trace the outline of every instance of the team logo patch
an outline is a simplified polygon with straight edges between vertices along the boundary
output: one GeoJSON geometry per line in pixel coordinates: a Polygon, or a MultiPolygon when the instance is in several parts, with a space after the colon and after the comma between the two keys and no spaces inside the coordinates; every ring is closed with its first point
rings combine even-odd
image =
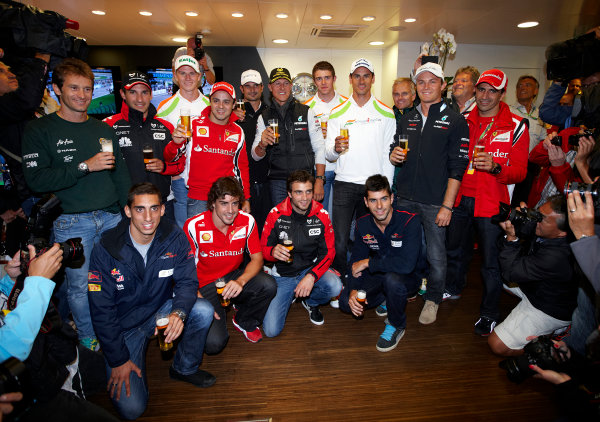
{"type": "Polygon", "coordinates": [[[241,228],[236,230],[237,231],[232,232],[231,237],[231,241],[241,239],[245,239],[247,235],[247,226],[245,226],[241,228]]]}
{"type": "Polygon", "coordinates": [[[111,271],[111,276],[116,277],[121,275],[120,270],[116,269],[118,268],[113,268],[111,271]]]}
{"type": "Polygon", "coordinates": [[[196,129],[196,136],[203,137],[208,137],[209,135],[209,128],[205,126],[198,126],[196,129]]]}
{"type": "Polygon", "coordinates": [[[497,142],[510,142],[510,131],[498,132],[500,131],[496,131],[492,133],[492,139],[490,143],[497,142]]]}
{"type": "Polygon", "coordinates": [[[212,243],[213,241],[213,234],[212,230],[207,230],[209,231],[200,231],[199,234],[199,242],[202,243],[212,243]]]}
{"type": "Polygon", "coordinates": [[[171,252],[167,252],[162,256],[158,259],[168,259],[173,258],[177,256],[178,255],[171,252]]]}
{"type": "Polygon", "coordinates": [[[225,142],[226,141],[237,143],[239,142],[240,136],[239,134],[232,134],[228,135],[226,134],[225,142]]]}
{"type": "Polygon", "coordinates": [[[96,292],[101,291],[101,285],[99,284],[88,284],[88,289],[89,291],[96,292]]]}
{"type": "Polygon", "coordinates": [[[364,243],[369,244],[374,244],[378,243],[374,236],[370,234],[367,234],[362,237],[364,243]]]}
{"type": "Polygon", "coordinates": [[[89,271],[88,274],[88,282],[94,282],[101,283],[101,279],[102,280],[100,272],[94,271],[89,271]]]}

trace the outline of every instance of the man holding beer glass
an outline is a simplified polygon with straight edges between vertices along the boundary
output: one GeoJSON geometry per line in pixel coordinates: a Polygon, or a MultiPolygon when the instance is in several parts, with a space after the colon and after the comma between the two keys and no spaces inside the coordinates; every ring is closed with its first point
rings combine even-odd
{"type": "Polygon", "coordinates": [[[429,62],[417,68],[414,78],[421,103],[413,110],[405,115],[399,125],[398,138],[393,145],[389,159],[397,168],[394,183],[397,194],[397,207],[420,215],[424,231],[430,269],[424,306],[418,321],[423,324],[431,324],[436,320],[439,303],[441,303],[446,277],[446,250],[445,245],[446,229],[452,218],[452,208],[463,174],[468,163],[467,159],[469,136],[468,127],[463,117],[457,112],[451,109],[442,99],[442,92],[446,85],[442,68],[436,63],[429,62]],[[408,149],[399,143],[403,136],[408,136],[408,149]]]}
{"type": "Polygon", "coordinates": [[[288,199],[277,205],[269,214],[261,238],[262,253],[268,261],[275,261],[277,289],[277,294],[270,304],[264,319],[263,328],[266,336],[271,337],[277,336],[283,329],[286,317],[294,297],[302,300],[303,306],[308,310],[310,321],[316,325],[322,325],[325,321],[318,305],[327,304],[332,297],[337,297],[341,290],[342,286],[339,276],[329,269],[335,255],[333,230],[328,214],[322,205],[313,199],[313,187],[314,179],[311,174],[302,169],[291,173],[287,180],[288,199]]]}
{"type": "Polygon", "coordinates": [[[364,202],[370,213],[357,220],[355,238],[350,263],[352,272],[349,274],[347,287],[343,290],[339,300],[341,310],[361,318],[366,308],[374,308],[387,301],[387,312],[386,327],[376,343],[377,350],[384,352],[394,349],[404,334],[406,325],[405,309],[408,298],[416,294],[421,279],[417,275],[425,264],[424,251],[422,251],[422,234],[419,215],[393,208],[393,196],[387,177],[378,174],[368,178],[365,184],[364,202]],[[366,305],[362,297],[357,297],[359,289],[366,292],[366,305]]]}
{"type": "Polygon", "coordinates": [[[364,184],[367,178],[374,174],[382,174],[392,180],[394,169],[388,158],[389,147],[392,143],[396,128],[393,110],[372,96],[371,88],[375,82],[374,67],[368,60],[361,58],[353,62],[350,69],[349,80],[353,90],[351,97],[333,109],[329,117],[326,142],[326,158],[330,161],[336,161],[335,181],[333,187],[332,210],[336,253],[333,267],[344,276],[346,273],[348,243],[353,216],[359,217],[367,213],[364,204],[364,184]]]}
{"type": "Polygon", "coordinates": [[[145,374],[145,353],[150,337],[157,332],[157,315],[165,313],[168,320],[166,329],[157,334],[166,336],[160,340],[167,345],[181,337],[169,374],[172,379],[188,382],[199,387],[209,387],[217,381],[213,375],[200,369],[206,337],[213,318],[213,307],[207,300],[197,297],[197,281],[194,262],[189,243],[181,230],[169,220],[160,220],[164,213],[164,206],[161,202],[161,193],[155,185],[145,182],[135,185],[130,189],[124,211],[127,217],[116,227],[106,232],[92,253],[88,277],[88,292],[93,324],[103,349],[106,364],[109,394],[118,413],[123,419],[136,419],[144,413],[148,400],[148,387],[145,374]]]}
{"type": "Polygon", "coordinates": [[[500,203],[511,204],[512,190],[508,187],[523,180],[526,175],[530,141],[527,120],[512,113],[508,105],[502,102],[507,84],[507,76],[497,68],[482,72],[476,84],[476,107],[466,116],[470,132],[470,142],[469,153],[471,164],[465,173],[454,206],[454,214],[448,230],[447,246],[448,266],[444,299],[458,299],[464,287],[468,260],[471,255],[464,252],[473,246],[469,235],[471,224],[477,229],[482,257],[481,273],[484,285],[482,301],[480,307],[480,317],[476,322],[474,332],[479,335],[488,336],[492,332],[500,316],[498,307],[502,287],[497,240],[502,233],[502,229],[498,225],[491,223],[491,217],[498,214],[500,203]]]}
{"type": "Polygon", "coordinates": [[[187,220],[184,230],[192,247],[192,253],[196,259],[198,282],[198,295],[207,299],[215,309],[215,317],[209,331],[205,348],[206,354],[217,354],[225,348],[229,337],[227,329],[225,308],[229,299],[235,304],[237,311],[232,320],[233,325],[251,342],[256,343],[263,338],[259,327],[262,323],[269,304],[276,292],[276,284],[273,278],[263,272],[263,259],[256,222],[250,214],[240,210],[244,197],[244,192],[235,178],[230,176],[217,179],[212,185],[208,194],[208,210],[187,220]],[[250,262],[243,266],[245,251],[250,255],[250,262]],[[223,287],[215,285],[222,277],[227,284],[223,287]]]}
{"type": "Polygon", "coordinates": [[[103,121],[114,128],[118,135],[118,141],[133,184],[146,181],[152,183],[160,189],[162,202],[165,206],[167,217],[174,221],[173,206],[172,201],[166,201],[170,193],[171,181],[171,175],[176,175],[182,172],[184,163],[176,163],[166,162],[163,157],[164,147],[171,141],[171,133],[174,129],[171,123],[156,116],[156,108],[151,104],[152,92],[148,76],[144,72],[132,71],[126,74],[120,92],[123,102],[120,113],[107,118],[103,121]]]}

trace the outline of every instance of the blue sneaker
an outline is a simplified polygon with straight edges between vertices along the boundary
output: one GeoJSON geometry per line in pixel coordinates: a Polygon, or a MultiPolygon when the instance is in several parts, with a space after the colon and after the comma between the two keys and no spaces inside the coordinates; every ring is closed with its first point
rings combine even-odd
{"type": "Polygon", "coordinates": [[[387,324],[383,332],[379,338],[376,345],[377,350],[381,352],[387,352],[392,350],[396,347],[398,343],[405,333],[405,329],[398,329],[391,325],[387,324]]]}
{"type": "Polygon", "coordinates": [[[376,314],[381,317],[387,316],[387,308],[385,300],[383,303],[376,308],[376,314]]]}

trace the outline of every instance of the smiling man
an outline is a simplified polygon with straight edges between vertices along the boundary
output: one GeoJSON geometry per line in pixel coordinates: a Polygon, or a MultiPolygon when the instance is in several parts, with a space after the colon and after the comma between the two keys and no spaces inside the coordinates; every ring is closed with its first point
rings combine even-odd
{"type": "MultiPolygon", "coordinates": [[[[178,161],[185,161],[188,174],[187,183],[188,189],[187,213],[189,219],[209,209],[207,199],[209,190],[214,181],[223,176],[234,176],[243,188],[245,196],[249,199],[250,191],[248,161],[246,153],[244,132],[236,122],[239,118],[232,112],[235,104],[235,92],[233,86],[225,82],[218,82],[212,86],[210,97],[210,106],[205,108],[199,117],[192,117],[191,122],[192,137],[190,145],[186,144],[185,128],[180,124],[173,133],[173,139],[165,149],[165,156],[167,160],[172,160],[179,156],[178,161]]],[[[240,205],[246,212],[250,212],[249,200],[242,201],[240,205]]]]}
{"type": "Polygon", "coordinates": [[[197,281],[193,256],[190,252],[190,246],[184,234],[173,222],[163,219],[165,208],[161,201],[161,192],[153,184],[145,182],[133,186],[129,192],[124,210],[127,218],[116,227],[106,232],[92,253],[89,271],[89,298],[93,322],[102,346],[106,363],[109,395],[114,405],[122,419],[136,419],[144,412],[148,402],[148,386],[145,374],[145,356],[150,337],[156,333],[156,316],[162,313],[168,315],[169,322],[165,332],[165,342],[170,344],[181,336],[169,374],[172,379],[188,382],[198,387],[209,387],[217,381],[213,375],[198,368],[202,361],[206,337],[213,318],[213,308],[208,301],[197,296],[197,281]]]}
{"type": "Polygon", "coordinates": [[[424,263],[420,217],[415,214],[395,209],[393,205],[394,196],[386,177],[378,174],[368,178],[365,183],[364,202],[370,213],[357,219],[355,240],[350,261],[351,269],[347,285],[340,297],[340,310],[359,316],[368,308],[374,308],[387,301],[387,312],[386,327],[376,343],[377,350],[384,352],[394,349],[404,334],[406,326],[406,318],[405,309],[408,298],[416,294],[421,279],[417,275],[424,263]],[[366,305],[361,305],[356,299],[358,290],[366,291],[366,305]]]}
{"type": "Polygon", "coordinates": [[[274,271],[277,287],[277,294],[270,304],[264,319],[264,331],[266,336],[271,337],[279,335],[284,326],[286,317],[294,298],[301,300],[304,307],[308,310],[310,321],[316,325],[323,325],[324,319],[319,307],[340,293],[342,286],[339,276],[329,269],[335,255],[333,229],[327,212],[321,204],[313,200],[314,179],[311,174],[303,170],[292,172],[287,180],[288,198],[270,211],[261,238],[261,243],[263,254],[267,260],[275,262],[274,271]],[[291,251],[284,246],[284,240],[291,241],[293,246],[291,251]]]}
{"type": "Polygon", "coordinates": [[[508,185],[517,183],[524,179],[527,171],[529,137],[526,120],[513,114],[503,101],[507,84],[507,76],[499,69],[491,69],[482,73],[476,85],[476,107],[467,117],[470,136],[469,154],[470,164],[462,179],[462,183],[454,204],[454,210],[447,237],[447,248],[448,266],[444,296],[444,300],[459,298],[465,283],[470,254],[464,252],[471,246],[470,228],[473,224],[479,234],[479,245],[483,259],[481,270],[484,286],[479,318],[475,325],[475,334],[486,336],[491,333],[499,318],[499,302],[502,285],[498,260],[498,250],[497,241],[502,231],[499,226],[491,223],[491,217],[498,214],[500,203],[510,204],[512,195],[508,185]],[[479,152],[474,156],[473,151],[476,144],[484,147],[484,152],[479,152]]]}
{"type": "Polygon", "coordinates": [[[108,125],[88,116],[87,111],[92,98],[94,75],[87,64],[77,59],[67,58],[54,69],[52,80],[54,91],[60,99],[60,109],[56,112],[33,121],[27,126],[23,144],[23,168],[27,183],[36,193],[53,192],[60,199],[63,212],[54,222],[55,242],[62,242],[73,237],[81,237],[85,259],[80,268],[66,268],[67,297],[81,343],[92,350],[97,350],[99,346],[92,326],[87,295],[88,268],[91,251],[103,232],[117,225],[121,218],[120,207],[125,205],[130,179],[114,130],[108,125]],[[101,152],[99,141],[102,137],[112,143],[113,152],[101,152]]]}
{"type": "Polygon", "coordinates": [[[325,169],[324,145],[321,128],[313,110],[295,100],[292,94],[292,79],[288,69],[279,67],[272,70],[269,79],[269,89],[272,95],[272,103],[259,117],[257,123],[257,129],[252,149],[252,157],[257,161],[267,159],[269,164],[268,175],[273,205],[278,204],[287,197],[286,180],[291,172],[302,169],[312,173],[316,169],[316,180],[314,188],[315,200],[322,201],[324,194],[323,182],[325,169]],[[276,137],[273,128],[268,122],[275,118],[278,122],[278,136],[276,137]]]}
{"type": "Polygon", "coordinates": [[[256,222],[250,214],[240,210],[245,195],[234,177],[221,177],[213,183],[208,194],[209,210],[189,219],[183,227],[192,248],[192,252],[195,257],[199,284],[198,295],[207,299],[215,309],[215,317],[209,331],[205,348],[206,354],[217,354],[225,348],[229,338],[226,322],[226,313],[220,302],[214,283],[219,279],[226,282],[222,297],[233,302],[237,310],[232,320],[233,325],[253,344],[263,339],[260,327],[268,306],[277,289],[274,279],[263,272],[263,259],[256,222]],[[250,256],[250,261],[244,266],[244,252],[250,256]]]}
{"type": "Polygon", "coordinates": [[[452,96],[451,105],[454,110],[464,115],[468,114],[475,106],[475,85],[479,77],[479,72],[474,66],[468,66],[457,69],[452,85],[452,96]]]}
{"type": "Polygon", "coordinates": [[[517,82],[516,87],[516,91],[517,103],[510,106],[512,112],[520,117],[529,119],[529,133],[530,137],[529,148],[529,153],[541,141],[545,139],[547,131],[543,123],[539,118],[539,110],[535,103],[539,89],[539,83],[535,77],[530,75],[522,75],[517,82]]]}
{"type": "Polygon", "coordinates": [[[183,163],[173,163],[164,160],[163,151],[165,147],[171,140],[171,134],[174,128],[168,121],[158,118],[156,108],[151,104],[152,92],[148,76],[144,72],[132,71],[125,76],[120,92],[123,102],[120,113],[107,118],[103,121],[113,127],[118,135],[118,142],[127,166],[132,183],[149,182],[158,187],[161,193],[161,198],[166,210],[166,217],[174,221],[173,201],[167,201],[171,188],[171,175],[179,174],[183,169],[183,163]],[[151,146],[153,153],[153,158],[145,161],[143,150],[151,146]]]}
{"type": "Polygon", "coordinates": [[[452,208],[468,161],[467,157],[469,134],[467,123],[459,113],[451,109],[442,99],[442,92],[446,85],[442,68],[436,63],[427,63],[416,69],[414,79],[421,103],[400,122],[399,135],[408,136],[408,151],[401,148],[396,140],[390,155],[390,160],[397,168],[394,183],[397,194],[397,207],[420,215],[424,231],[430,269],[425,297],[425,304],[418,320],[423,324],[431,324],[436,320],[439,303],[441,303],[446,277],[446,229],[452,218],[452,208]]]}

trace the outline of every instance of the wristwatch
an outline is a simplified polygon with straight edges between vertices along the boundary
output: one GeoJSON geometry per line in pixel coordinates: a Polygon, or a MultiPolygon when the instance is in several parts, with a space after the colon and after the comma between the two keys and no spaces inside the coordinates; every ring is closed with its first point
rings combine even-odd
{"type": "Polygon", "coordinates": [[[324,182],[326,181],[326,177],[322,175],[317,175],[319,176],[315,176],[315,179],[319,179],[323,181],[324,182]]]}
{"type": "Polygon", "coordinates": [[[172,311],[171,314],[174,314],[178,316],[182,321],[183,322],[185,322],[187,316],[185,312],[182,310],[177,309],[172,311]]]}
{"type": "Polygon", "coordinates": [[[500,173],[502,169],[501,165],[495,162],[493,162],[492,169],[490,170],[490,174],[496,175],[500,173]]]}
{"type": "Polygon", "coordinates": [[[85,175],[86,175],[91,172],[90,171],[88,166],[85,162],[81,162],[80,164],[79,162],[77,169],[85,175]]]}

